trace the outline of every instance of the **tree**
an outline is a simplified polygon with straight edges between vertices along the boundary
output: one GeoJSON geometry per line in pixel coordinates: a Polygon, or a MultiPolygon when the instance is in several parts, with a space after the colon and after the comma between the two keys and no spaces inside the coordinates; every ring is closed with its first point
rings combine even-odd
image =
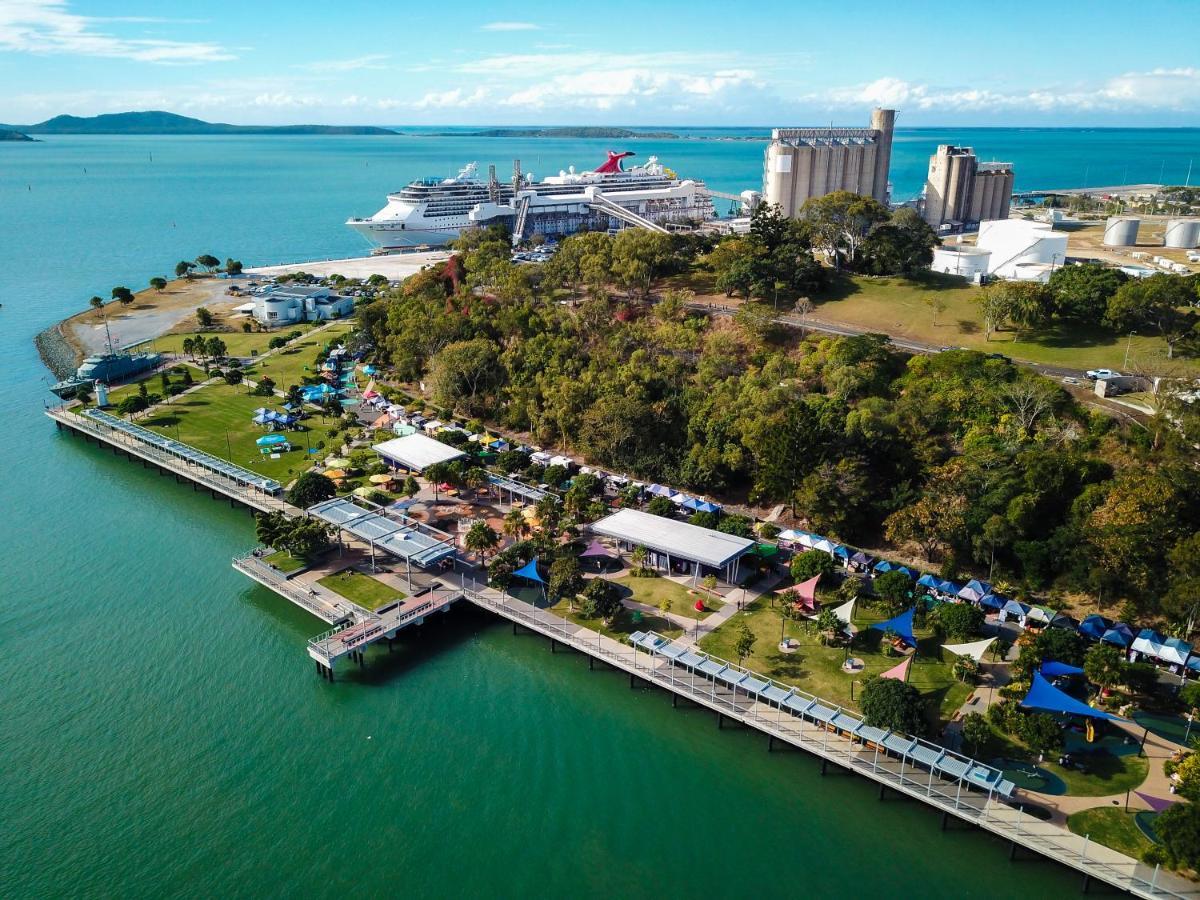
{"type": "Polygon", "coordinates": [[[790,623],[802,620],[804,611],[788,598],[781,603],[779,612],[780,612],[781,627],[780,640],[782,642],[786,636],[787,628],[790,623]]]}
{"type": "Polygon", "coordinates": [[[150,279],[149,286],[154,289],[158,293],[162,293],[168,283],[166,279],[162,277],[155,277],[150,279]]]}
{"type": "Polygon", "coordinates": [[[495,343],[485,338],[449,343],[431,361],[430,374],[435,401],[443,405],[461,408],[470,415],[484,414],[489,406],[487,399],[493,389],[499,386],[503,377],[503,368],[500,364],[498,349],[495,343]]]}
{"type": "Polygon", "coordinates": [[[202,306],[195,309],[195,314],[198,324],[201,329],[211,328],[214,323],[214,318],[211,312],[202,306]]]}
{"type": "Polygon", "coordinates": [[[583,602],[581,606],[581,614],[588,618],[600,618],[609,623],[623,607],[618,587],[611,582],[603,578],[598,577],[588,581],[583,593],[583,602]]]}
{"type": "Polygon", "coordinates": [[[744,622],[739,622],[736,634],[736,638],[734,650],[738,657],[739,665],[750,655],[752,651],[757,639],[755,635],[744,622]]]}
{"type": "Polygon", "coordinates": [[[435,504],[438,500],[440,487],[441,483],[448,483],[452,475],[452,470],[449,464],[445,463],[435,463],[426,467],[422,473],[427,482],[433,489],[435,504]]]}
{"type": "Polygon", "coordinates": [[[980,665],[973,657],[966,655],[960,655],[954,661],[952,668],[952,673],[955,678],[966,683],[973,683],[977,680],[980,670],[980,665]]]}
{"type": "Polygon", "coordinates": [[[958,641],[965,641],[976,634],[981,628],[985,618],[982,610],[969,603],[944,603],[937,607],[935,615],[937,625],[946,637],[958,641]]]}
{"type": "Polygon", "coordinates": [[[192,276],[192,269],[194,269],[196,264],[188,261],[181,261],[176,264],[174,271],[176,277],[185,277],[190,280],[192,276]]]}
{"type": "Polygon", "coordinates": [[[841,629],[842,625],[841,621],[832,608],[823,608],[818,615],[816,625],[823,641],[836,636],[841,629]]]}
{"type": "Polygon", "coordinates": [[[1200,317],[1192,308],[1197,302],[1197,295],[1189,279],[1181,276],[1161,273],[1144,278],[1135,278],[1121,285],[1109,299],[1105,315],[1105,323],[1122,332],[1145,326],[1156,328],[1167,344],[1168,358],[1172,358],[1178,343],[1196,332],[1200,317]]]}
{"type": "Polygon", "coordinates": [[[227,258],[225,265],[225,272],[230,275],[237,275],[242,273],[243,269],[243,263],[239,260],[235,260],[231,258],[227,258]]]}
{"type": "Polygon", "coordinates": [[[983,321],[985,340],[990,341],[993,333],[1003,327],[1009,320],[1012,314],[1014,305],[1012,295],[1006,290],[1004,282],[997,282],[978,291],[973,298],[979,306],[983,321]]]}
{"type": "Polygon", "coordinates": [[[220,260],[216,257],[210,254],[204,254],[196,257],[196,263],[210,272],[217,268],[220,264],[220,260]]]}
{"type": "Polygon", "coordinates": [[[923,220],[916,210],[909,208],[902,208],[892,213],[889,220],[873,227],[862,244],[860,256],[855,269],[874,275],[910,275],[928,269],[933,259],[933,248],[940,243],[935,231],[923,220]]]}
{"type": "Polygon", "coordinates": [[[521,509],[513,508],[506,513],[503,520],[503,530],[506,535],[517,539],[527,531],[527,521],[521,509]]]}
{"type": "Polygon", "coordinates": [[[676,510],[675,506],[668,497],[657,496],[650,500],[646,507],[646,512],[658,516],[668,518],[673,518],[676,510]]]}
{"type": "Polygon", "coordinates": [[[874,591],[879,598],[886,615],[893,616],[913,605],[913,581],[903,572],[894,570],[879,575],[874,581],[874,591]]]}
{"type": "Polygon", "coordinates": [[[811,198],[804,203],[800,213],[800,219],[810,226],[814,246],[823,251],[836,266],[841,255],[853,266],[859,250],[873,226],[889,219],[889,210],[873,198],[844,191],[835,191],[824,196],[811,198]]]}
{"type": "Polygon", "coordinates": [[[298,477],[287,494],[288,502],[297,507],[305,509],[315,504],[336,496],[336,486],[332,480],[323,474],[312,472],[305,472],[298,477]]]}
{"type": "Polygon", "coordinates": [[[549,573],[548,590],[551,597],[556,599],[563,598],[573,599],[583,587],[583,582],[577,558],[573,556],[559,556],[552,562],[549,573]]]}
{"type": "Polygon", "coordinates": [[[496,531],[483,520],[473,522],[464,538],[463,545],[469,551],[479,553],[481,558],[485,558],[488,551],[493,549],[499,544],[500,538],[496,531]]]}
{"type": "Polygon", "coordinates": [[[244,377],[242,371],[236,368],[232,368],[225,372],[223,376],[225,383],[231,386],[235,386],[242,383],[244,377]]]}
{"type": "Polygon", "coordinates": [[[117,413],[122,416],[133,418],[140,412],[145,411],[149,405],[147,398],[139,394],[136,394],[124,397],[117,407],[117,413]]]}
{"type": "Polygon", "coordinates": [[[119,301],[123,305],[130,305],[135,299],[133,293],[127,287],[121,286],[113,288],[111,293],[112,299],[119,301]]]}
{"type": "Polygon", "coordinates": [[[1104,689],[1109,689],[1121,683],[1125,662],[1122,652],[1117,648],[1105,643],[1098,643],[1089,649],[1085,655],[1083,667],[1087,679],[1104,689]]]}
{"type": "Polygon", "coordinates": [[[89,303],[90,307],[98,310],[102,308],[104,304],[103,298],[94,295],[90,298],[89,303]]]}
{"type": "Polygon", "coordinates": [[[920,694],[914,686],[900,680],[875,676],[866,682],[861,697],[861,705],[866,723],[874,727],[916,735],[921,734],[925,730],[924,704],[920,694]]]}
{"type": "Polygon", "coordinates": [[[256,528],[256,539],[264,546],[274,548],[281,537],[290,526],[290,519],[282,513],[276,512],[257,512],[255,516],[256,528]]]}
{"type": "Polygon", "coordinates": [[[821,550],[810,550],[793,557],[790,563],[790,569],[793,579],[798,582],[805,581],[815,576],[832,573],[836,568],[836,564],[830,555],[821,550]]]}
{"type": "Polygon", "coordinates": [[[208,356],[219,359],[224,357],[227,352],[227,347],[224,341],[220,338],[216,336],[210,336],[205,343],[205,349],[208,356]]]}
{"type": "Polygon", "coordinates": [[[961,723],[961,733],[964,743],[970,747],[973,755],[979,756],[992,737],[992,730],[986,718],[980,713],[973,712],[966,714],[961,723]]]}
{"type": "Polygon", "coordinates": [[[288,527],[277,539],[278,545],[292,557],[310,560],[329,544],[330,527],[317,519],[301,518],[291,520],[288,527]]]}
{"type": "Polygon", "coordinates": [[[419,484],[415,478],[410,474],[405,479],[401,486],[400,493],[404,496],[411,499],[419,493],[419,484]]]}
{"type": "Polygon", "coordinates": [[[1195,802],[1173,804],[1155,818],[1154,831],[1161,841],[1168,864],[1175,868],[1200,869],[1200,807],[1195,802]]]}
{"type": "Polygon", "coordinates": [[[1056,314],[1061,317],[1092,325],[1100,324],[1106,313],[1108,301],[1129,277],[1120,270],[1095,261],[1082,264],[1062,266],[1054,270],[1049,279],[1048,288],[1052,297],[1056,314]]]}
{"type": "Polygon", "coordinates": [[[274,380],[269,377],[264,375],[259,378],[251,392],[254,396],[270,397],[274,396],[275,386],[274,380]]]}
{"type": "Polygon", "coordinates": [[[1033,751],[1041,756],[1059,749],[1064,741],[1062,731],[1054,717],[1046,713],[1031,713],[1025,715],[1018,735],[1033,751]]]}

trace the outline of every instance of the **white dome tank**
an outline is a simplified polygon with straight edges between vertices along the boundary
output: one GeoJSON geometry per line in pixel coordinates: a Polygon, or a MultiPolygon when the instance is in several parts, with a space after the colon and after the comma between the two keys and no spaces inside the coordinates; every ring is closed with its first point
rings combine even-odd
{"type": "Polygon", "coordinates": [[[1137,242],[1137,237],[1140,224],[1140,219],[1129,217],[1109,217],[1106,222],[1103,240],[1103,245],[1112,247],[1135,246],[1137,242]]]}
{"type": "Polygon", "coordinates": [[[935,272],[961,276],[972,280],[979,276],[987,274],[991,252],[967,245],[943,245],[934,249],[931,269],[935,272]]]}
{"type": "Polygon", "coordinates": [[[1164,237],[1164,247],[1176,249],[1193,249],[1200,245],[1200,219],[1194,218],[1178,218],[1167,221],[1164,237]]]}

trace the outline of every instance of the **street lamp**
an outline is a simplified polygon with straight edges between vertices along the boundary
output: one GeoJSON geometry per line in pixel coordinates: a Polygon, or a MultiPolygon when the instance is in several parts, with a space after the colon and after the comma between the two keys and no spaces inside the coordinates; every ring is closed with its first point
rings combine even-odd
{"type": "Polygon", "coordinates": [[[1127,346],[1123,366],[1123,368],[1128,368],[1131,348],[1131,341],[1133,336],[1138,333],[1135,331],[1130,331],[1127,340],[1127,346]]]}

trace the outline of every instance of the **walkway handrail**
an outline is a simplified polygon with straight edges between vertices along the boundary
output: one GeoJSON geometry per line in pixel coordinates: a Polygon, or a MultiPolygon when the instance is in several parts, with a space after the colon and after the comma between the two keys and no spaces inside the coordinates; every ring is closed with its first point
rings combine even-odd
{"type": "Polygon", "coordinates": [[[233,566],[256,580],[265,580],[270,582],[271,588],[325,621],[330,622],[340,618],[347,618],[353,621],[357,618],[353,612],[345,612],[339,607],[330,608],[313,600],[311,596],[297,588],[277,570],[268,565],[261,558],[249,554],[245,556],[233,558],[233,566]]]}

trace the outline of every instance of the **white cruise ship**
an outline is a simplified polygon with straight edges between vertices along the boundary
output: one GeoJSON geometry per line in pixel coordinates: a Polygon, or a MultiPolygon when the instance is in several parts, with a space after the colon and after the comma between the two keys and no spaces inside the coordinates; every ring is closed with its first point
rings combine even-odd
{"type": "Polygon", "coordinates": [[[468,164],[453,179],[417,179],[396,193],[389,194],[386,206],[369,218],[350,218],[346,224],[383,249],[444,244],[456,238],[463,229],[503,222],[513,231],[515,240],[537,233],[555,239],[584,229],[605,231],[631,224],[659,228],[671,223],[681,224],[706,221],[715,217],[711,196],[702,181],[683,180],[652,157],[644,164],[625,169],[621,161],[634,154],[609,152],[607,161],[592,172],[577,172],[573,168],[535,183],[530,175],[515,175],[512,183],[479,180],[475,163],[468,164]]]}

